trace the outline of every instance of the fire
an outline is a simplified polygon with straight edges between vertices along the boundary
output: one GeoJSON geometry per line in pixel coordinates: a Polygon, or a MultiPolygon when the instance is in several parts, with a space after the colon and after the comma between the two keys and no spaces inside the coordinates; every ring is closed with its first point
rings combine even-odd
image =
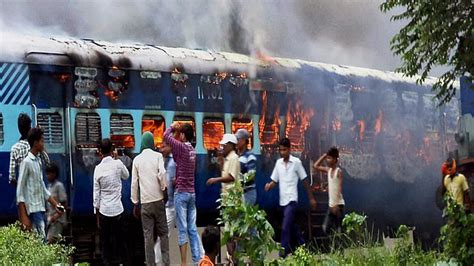
{"type": "Polygon", "coordinates": [[[286,136],[291,140],[294,151],[298,152],[302,152],[305,146],[304,135],[306,131],[310,125],[310,121],[314,114],[314,110],[310,108],[305,109],[302,105],[301,100],[298,99],[293,105],[291,101],[288,102],[288,107],[286,117],[287,122],[286,129],[286,136]]]}
{"type": "Polygon", "coordinates": [[[179,74],[183,73],[182,72],[178,67],[175,67],[172,71],[172,73],[179,74]]]}
{"type": "Polygon", "coordinates": [[[119,97],[118,96],[114,91],[107,89],[106,89],[104,93],[107,97],[114,101],[117,101],[119,97]]]}
{"type": "Polygon", "coordinates": [[[55,75],[55,78],[59,80],[58,81],[61,83],[64,83],[68,81],[70,77],[70,74],[64,74],[63,73],[55,75]]]}
{"type": "Polygon", "coordinates": [[[135,145],[134,139],[133,135],[113,135],[111,136],[111,140],[115,145],[116,147],[125,148],[133,148],[135,145]]]}
{"type": "Polygon", "coordinates": [[[151,119],[143,119],[142,122],[142,133],[147,132],[147,131],[152,133],[154,137],[154,141],[157,148],[158,147],[163,143],[163,138],[165,127],[165,125],[163,120],[151,119]]]}
{"type": "Polygon", "coordinates": [[[204,147],[208,150],[210,150],[219,149],[220,145],[219,143],[225,131],[223,122],[217,121],[204,121],[203,126],[203,131],[204,147]]]}
{"type": "Polygon", "coordinates": [[[276,60],[272,57],[263,53],[264,52],[258,51],[256,53],[256,58],[265,62],[268,62],[274,64],[276,63],[276,60]]]}
{"type": "Polygon", "coordinates": [[[376,119],[374,128],[375,134],[376,135],[378,135],[382,130],[383,113],[382,110],[380,110],[376,119]]]}
{"type": "Polygon", "coordinates": [[[365,133],[366,124],[364,120],[359,120],[357,121],[357,125],[359,128],[359,138],[362,142],[363,139],[364,141],[365,133]]]}
{"type": "Polygon", "coordinates": [[[259,121],[259,128],[261,143],[262,146],[275,145],[278,140],[279,136],[279,129],[281,122],[279,115],[280,115],[280,106],[277,106],[273,117],[267,117],[267,106],[268,100],[267,91],[262,91],[262,115],[259,121]]]}

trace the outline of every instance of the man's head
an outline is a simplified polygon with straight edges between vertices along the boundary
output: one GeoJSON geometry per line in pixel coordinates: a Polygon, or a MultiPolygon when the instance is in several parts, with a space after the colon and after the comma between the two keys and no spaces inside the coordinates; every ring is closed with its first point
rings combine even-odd
{"type": "Polygon", "coordinates": [[[328,150],[326,159],[328,166],[335,166],[337,164],[339,157],[339,152],[337,148],[336,147],[332,147],[328,150]]]}
{"type": "Polygon", "coordinates": [[[140,151],[141,152],[146,149],[155,149],[154,138],[153,134],[151,132],[147,131],[142,134],[142,137],[140,151]]]}
{"type": "Polygon", "coordinates": [[[232,151],[235,150],[237,144],[237,140],[234,134],[224,134],[222,139],[219,143],[223,148],[223,155],[226,156],[232,151]]]}
{"type": "Polygon", "coordinates": [[[160,147],[160,151],[163,155],[164,157],[168,157],[172,152],[172,148],[168,143],[164,142],[163,142],[160,147]]]}
{"type": "Polygon", "coordinates": [[[240,151],[247,149],[249,142],[250,135],[248,131],[246,129],[240,128],[242,129],[238,129],[235,134],[237,141],[237,149],[240,151]]]}
{"type": "Polygon", "coordinates": [[[448,158],[445,163],[446,165],[447,173],[450,175],[455,175],[457,170],[456,162],[455,159],[451,158],[448,158]]]}
{"type": "Polygon", "coordinates": [[[194,130],[192,126],[190,124],[186,123],[182,125],[181,125],[179,129],[178,136],[179,137],[178,139],[183,142],[190,142],[193,140],[194,136],[194,130]]]}
{"type": "Polygon", "coordinates": [[[27,139],[29,131],[30,131],[31,127],[31,120],[29,116],[27,114],[21,113],[18,117],[18,129],[20,133],[21,136],[20,139],[23,140],[27,139]]]}
{"type": "Polygon", "coordinates": [[[54,163],[50,163],[46,168],[46,172],[48,180],[51,183],[55,181],[58,178],[59,174],[59,167],[54,163]]]}
{"type": "Polygon", "coordinates": [[[107,138],[102,140],[101,140],[99,144],[99,152],[100,152],[102,156],[107,156],[111,155],[111,154],[113,150],[113,144],[111,140],[107,138]]]}
{"type": "Polygon", "coordinates": [[[202,234],[202,242],[206,255],[217,255],[219,250],[220,244],[220,234],[218,229],[214,226],[209,226],[207,227],[206,227],[202,234]]]}
{"type": "Polygon", "coordinates": [[[280,140],[279,145],[279,153],[282,159],[286,160],[289,158],[291,150],[291,143],[289,139],[288,138],[284,138],[280,140]]]}
{"type": "Polygon", "coordinates": [[[27,138],[28,144],[29,142],[30,147],[33,152],[42,152],[44,149],[44,136],[43,138],[44,133],[42,129],[40,128],[32,128],[28,133],[27,138]]]}

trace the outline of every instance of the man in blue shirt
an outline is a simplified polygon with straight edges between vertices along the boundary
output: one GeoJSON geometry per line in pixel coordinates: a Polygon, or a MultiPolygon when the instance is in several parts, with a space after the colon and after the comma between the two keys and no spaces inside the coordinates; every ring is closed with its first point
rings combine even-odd
{"type": "MultiPolygon", "coordinates": [[[[250,136],[249,132],[245,129],[241,128],[236,131],[235,135],[237,139],[237,151],[239,158],[241,172],[242,176],[251,171],[256,171],[256,158],[254,154],[248,149],[250,136]]],[[[256,202],[257,196],[255,185],[255,178],[248,180],[241,180],[243,186],[245,202],[253,206],[256,202]]]]}
{"type": "Polygon", "coordinates": [[[46,240],[45,228],[45,222],[46,218],[45,213],[46,209],[45,202],[48,201],[55,209],[60,214],[64,213],[64,207],[52,197],[43,180],[42,171],[42,164],[39,156],[44,149],[44,144],[43,131],[39,128],[34,128],[29,131],[27,139],[30,147],[31,147],[29,152],[20,165],[17,192],[17,201],[19,212],[19,217],[23,230],[32,230],[37,233],[40,238],[44,241],[46,240]]]}

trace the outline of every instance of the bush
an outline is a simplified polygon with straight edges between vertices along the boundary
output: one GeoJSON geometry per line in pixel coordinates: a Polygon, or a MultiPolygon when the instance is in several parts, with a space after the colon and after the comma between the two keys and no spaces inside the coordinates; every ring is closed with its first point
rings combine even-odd
{"type": "Polygon", "coordinates": [[[34,234],[22,231],[18,224],[12,224],[4,227],[0,227],[0,265],[49,265],[57,263],[67,263],[69,258],[73,251],[73,248],[62,244],[53,244],[49,245],[45,244],[38,238],[34,234]]]}

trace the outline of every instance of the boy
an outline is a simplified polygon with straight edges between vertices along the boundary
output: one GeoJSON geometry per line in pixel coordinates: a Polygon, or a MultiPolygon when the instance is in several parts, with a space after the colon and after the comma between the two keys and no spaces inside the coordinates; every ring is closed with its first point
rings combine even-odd
{"type": "MultiPolygon", "coordinates": [[[[59,202],[66,208],[67,202],[67,197],[65,189],[63,183],[58,180],[59,170],[58,165],[52,163],[46,168],[46,172],[48,180],[48,189],[51,195],[55,200],[59,202]]],[[[56,212],[52,206],[48,206],[47,215],[48,228],[47,233],[47,239],[48,243],[53,243],[57,241],[62,234],[64,228],[66,224],[66,214],[62,215],[56,212]]]]}
{"type": "Polygon", "coordinates": [[[45,240],[45,212],[46,210],[45,201],[48,201],[59,214],[64,214],[64,207],[53,198],[47,189],[43,180],[42,171],[42,164],[39,155],[44,149],[44,144],[43,131],[39,128],[32,128],[29,132],[27,137],[30,148],[30,150],[26,158],[24,158],[20,166],[17,190],[17,201],[19,212],[19,217],[23,230],[29,230],[33,229],[44,242],[45,240]]]}
{"type": "Polygon", "coordinates": [[[470,201],[469,194],[469,187],[465,176],[457,172],[455,159],[450,158],[446,162],[446,171],[447,175],[444,177],[443,184],[443,196],[447,192],[449,192],[449,195],[461,206],[465,208],[465,210],[471,210],[469,205],[470,201]]]}
{"type": "Polygon", "coordinates": [[[198,266],[212,266],[216,265],[214,263],[218,253],[220,245],[220,235],[219,231],[216,227],[212,226],[208,226],[204,231],[202,234],[202,241],[204,248],[205,252],[205,256],[199,261],[198,266]]]}
{"type": "Polygon", "coordinates": [[[323,226],[323,231],[328,234],[333,226],[335,231],[340,232],[342,228],[343,213],[345,202],[343,198],[342,191],[342,187],[343,177],[341,169],[338,166],[339,152],[336,147],[331,147],[327,153],[322,155],[315,163],[314,166],[315,169],[324,173],[327,173],[328,177],[329,208],[324,221],[323,226]],[[327,166],[322,166],[322,163],[325,159],[327,166]]]}
{"type": "Polygon", "coordinates": [[[281,243],[284,249],[283,257],[286,257],[290,252],[290,242],[292,233],[296,228],[294,224],[294,220],[297,207],[298,197],[298,189],[297,191],[298,180],[303,180],[303,184],[307,192],[311,208],[316,208],[316,200],[315,200],[308,181],[306,172],[300,159],[290,155],[291,145],[289,138],[283,138],[279,144],[279,151],[281,158],[277,160],[271,176],[271,181],[265,185],[265,191],[268,191],[273,188],[279,183],[279,194],[280,198],[279,201],[284,210],[284,215],[283,219],[281,243]]]}

